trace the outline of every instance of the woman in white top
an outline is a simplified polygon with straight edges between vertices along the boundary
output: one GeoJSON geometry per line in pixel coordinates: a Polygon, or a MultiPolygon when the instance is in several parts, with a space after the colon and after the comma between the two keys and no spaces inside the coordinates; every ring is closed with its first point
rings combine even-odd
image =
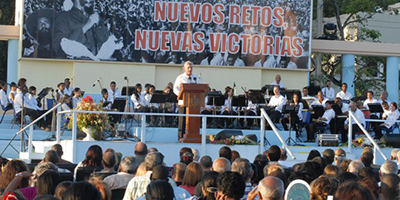
{"type": "Polygon", "coordinates": [[[82,96],[80,88],[75,88],[73,92],[72,103],[72,107],[73,109],[76,108],[81,101],[81,96],[82,96]]]}
{"type": "Polygon", "coordinates": [[[282,118],[281,122],[283,126],[285,131],[289,130],[288,129],[287,123],[289,123],[289,118],[291,118],[291,126],[296,132],[297,134],[298,128],[296,125],[300,123],[303,119],[302,112],[303,108],[303,104],[300,101],[299,95],[296,93],[294,93],[292,97],[292,102],[291,100],[290,104],[286,104],[286,106],[292,106],[296,108],[298,107],[298,109],[296,113],[290,113],[285,115],[284,118],[282,118]]]}
{"type": "Polygon", "coordinates": [[[103,88],[101,92],[102,94],[102,100],[101,98],[100,103],[102,103],[105,110],[111,110],[111,109],[113,102],[113,98],[108,95],[108,90],[104,88],[104,90],[103,88]]]}
{"type": "MultiPolygon", "coordinates": [[[[232,101],[234,92],[232,88],[228,86],[225,88],[225,92],[224,94],[225,98],[225,102],[224,105],[221,110],[221,114],[224,115],[237,115],[237,108],[232,106],[232,101]]],[[[221,125],[227,128],[233,127],[232,126],[234,118],[222,118],[221,123],[222,123],[221,125]]]]}
{"type": "Polygon", "coordinates": [[[397,103],[393,102],[390,105],[390,112],[386,113],[383,114],[382,117],[385,121],[384,123],[378,126],[374,127],[375,137],[375,139],[380,139],[382,136],[382,130],[388,131],[389,130],[396,124],[395,120],[396,120],[399,118],[400,114],[397,109],[398,108],[397,103]]]}
{"type": "MultiPolygon", "coordinates": [[[[68,95],[63,95],[59,102],[61,103],[61,110],[64,111],[69,111],[72,109],[69,106],[71,102],[71,97],[68,95]]],[[[62,114],[65,116],[62,118],[66,119],[71,116],[71,113],[67,113],[69,114],[62,114]]]]}
{"type": "Polygon", "coordinates": [[[15,83],[13,81],[10,85],[10,91],[8,97],[11,103],[12,102],[13,104],[16,94],[17,94],[16,89],[17,91],[17,87],[15,83]]]}
{"type": "Polygon", "coordinates": [[[131,97],[131,101],[133,102],[134,106],[134,110],[145,111],[146,111],[145,100],[145,98],[142,93],[142,86],[139,82],[135,87],[135,91],[133,93],[131,97]]]}

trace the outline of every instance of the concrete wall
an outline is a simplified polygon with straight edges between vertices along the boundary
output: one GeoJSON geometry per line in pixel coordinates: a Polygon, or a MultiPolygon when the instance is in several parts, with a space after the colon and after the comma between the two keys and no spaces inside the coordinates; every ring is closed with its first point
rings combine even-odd
{"type": "MultiPolygon", "coordinates": [[[[79,87],[88,93],[100,93],[98,86],[92,87],[93,83],[100,77],[101,77],[103,87],[109,87],[109,83],[113,80],[117,82],[117,87],[121,89],[126,85],[123,77],[128,76],[131,86],[139,82],[143,85],[146,83],[154,83],[157,89],[162,89],[166,86],[168,82],[174,82],[177,76],[182,73],[182,65],[161,65],[120,62],[105,62],[83,61],[32,59],[24,58],[19,60],[19,78],[23,77],[28,79],[28,86],[33,85],[40,89],[49,86],[55,88],[57,84],[63,81],[65,77],[73,77],[73,87],[79,87]]],[[[276,74],[281,74],[283,82],[286,88],[293,89],[300,89],[308,84],[308,70],[269,69],[264,68],[244,67],[212,66],[194,66],[194,73],[201,76],[202,83],[208,83],[211,87],[222,91],[226,85],[232,86],[234,81],[236,83],[238,94],[244,93],[239,87],[245,87],[248,89],[257,89],[264,85],[273,82],[276,74]]]]}

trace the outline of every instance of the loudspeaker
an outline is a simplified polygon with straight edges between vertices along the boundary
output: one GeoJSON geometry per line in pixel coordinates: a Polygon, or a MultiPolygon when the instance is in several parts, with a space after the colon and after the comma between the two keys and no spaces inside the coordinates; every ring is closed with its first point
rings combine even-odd
{"type": "Polygon", "coordinates": [[[386,144],[387,146],[391,146],[395,148],[400,148],[400,134],[385,134],[387,135],[383,136],[386,140],[386,144]]]}
{"type": "Polygon", "coordinates": [[[232,136],[243,135],[242,131],[238,130],[223,130],[221,131],[216,135],[214,139],[218,140],[227,139],[225,138],[230,138],[232,136]]]}

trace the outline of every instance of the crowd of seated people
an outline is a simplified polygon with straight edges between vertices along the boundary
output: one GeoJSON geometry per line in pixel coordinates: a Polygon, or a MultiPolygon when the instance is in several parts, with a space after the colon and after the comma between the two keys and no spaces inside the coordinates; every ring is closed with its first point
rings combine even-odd
{"type": "Polygon", "coordinates": [[[38,164],[28,164],[18,159],[8,160],[2,157],[0,176],[0,196],[4,199],[63,199],[74,200],[149,199],[169,200],[176,199],[205,199],[209,200],[218,199],[284,199],[285,192],[292,181],[300,179],[308,183],[311,188],[310,193],[311,199],[365,200],[386,199],[398,199],[400,179],[398,175],[398,168],[400,157],[399,149],[393,149],[390,159],[379,165],[373,164],[374,157],[373,150],[367,147],[362,152],[361,157],[353,160],[348,159],[343,149],[327,149],[322,152],[315,150],[310,151],[306,161],[293,164],[286,161],[287,157],[285,150],[273,145],[262,154],[256,155],[253,161],[240,156],[240,152],[232,150],[226,145],[219,150],[219,157],[214,160],[208,155],[199,155],[198,150],[185,147],[180,150],[179,155],[180,161],[172,166],[166,166],[163,153],[154,148],[148,149],[146,144],[138,142],[132,155],[123,155],[113,149],[102,150],[97,144],[89,147],[84,160],[76,165],[61,159],[62,149],[60,145],[55,145],[38,164]],[[61,169],[65,167],[72,170],[61,169]]]}

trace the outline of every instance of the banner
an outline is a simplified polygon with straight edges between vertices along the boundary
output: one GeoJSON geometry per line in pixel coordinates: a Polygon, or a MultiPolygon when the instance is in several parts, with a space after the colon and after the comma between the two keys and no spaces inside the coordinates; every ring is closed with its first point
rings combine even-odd
{"type": "Polygon", "coordinates": [[[266,1],[252,0],[205,0],[190,2],[186,1],[130,0],[25,0],[25,16],[23,32],[23,57],[90,60],[103,61],[118,61],[152,63],[180,64],[190,59],[194,64],[203,65],[247,66],[273,68],[309,69],[311,40],[312,0],[297,1],[293,0],[270,0],[266,1]]]}

